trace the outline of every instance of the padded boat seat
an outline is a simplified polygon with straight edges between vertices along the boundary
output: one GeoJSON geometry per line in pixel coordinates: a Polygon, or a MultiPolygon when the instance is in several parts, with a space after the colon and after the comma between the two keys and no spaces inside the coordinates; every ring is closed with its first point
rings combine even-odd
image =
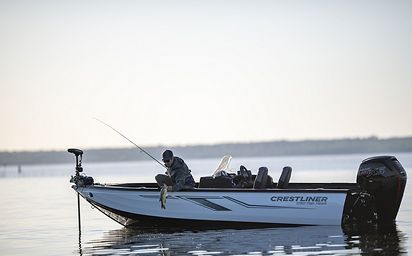
{"type": "Polygon", "coordinates": [[[267,167],[260,167],[256,176],[253,186],[254,189],[261,189],[268,188],[272,187],[273,182],[272,178],[268,175],[268,171],[267,167]]]}
{"type": "Polygon", "coordinates": [[[277,184],[277,188],[286,188],[288,186],[289,182],[289,181],[291,177],[292,168],[288,166],[287,166],[283,168],[282,173],[277,184]]]}

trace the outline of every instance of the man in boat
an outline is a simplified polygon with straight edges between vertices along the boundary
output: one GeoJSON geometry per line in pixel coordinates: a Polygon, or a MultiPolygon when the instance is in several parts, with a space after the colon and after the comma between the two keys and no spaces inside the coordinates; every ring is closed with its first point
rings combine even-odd
{"type": "Polygon", "coordinates": [[[158,174],[155,178],[159,186],[162,187],[165,183],[168,187],[168,191],[179,191],[185,189],[191,189],[195,187],[195,182],[192,175],[191,176],[191,171],[186,164],[183,159],[173,155],[173,152],[170,150],[165,150],[162,155],[162,159],[164,163],[167,168],[166,174],[158,174]]]}

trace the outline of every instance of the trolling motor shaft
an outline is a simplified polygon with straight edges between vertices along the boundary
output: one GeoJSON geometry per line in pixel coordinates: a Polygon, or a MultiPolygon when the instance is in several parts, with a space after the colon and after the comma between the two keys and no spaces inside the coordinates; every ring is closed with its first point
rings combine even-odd
{"type": "MultiPolygon", "coordinates": [[[[83,181],[84,179],[80,174],[83,170],[82,166],[81,168],[83,151],[79,149],[71,148],[67,150],[69,151],[67,152],[72,153],[75,155],[76,159],[76,172],[75,176],[72,176],[70,180],[71,183],[75,183],[77,188],[80,186],[83,186],[84,182],[83,181]]],[[[78,215],[78,219],[79,239],[79,247],[81,243],[81,223],[80,204],[80,195],[78,191],[77,193],[77,197],[78,215]]]]}

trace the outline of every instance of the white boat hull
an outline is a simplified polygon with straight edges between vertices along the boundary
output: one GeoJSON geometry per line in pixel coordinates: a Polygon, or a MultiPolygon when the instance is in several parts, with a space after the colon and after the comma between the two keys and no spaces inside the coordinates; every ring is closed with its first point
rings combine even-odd
{"type": "Polygon", "coordinates": [[[286,190],[278,189],[262,190],[244,189],[240,190],[230,189],[226,190],[222,189],[217,190],[211,189],[198,189],[191,191],[169,192],[166,204],[166,209],[161,208],[159,200],[160,193],[157,189],[121,187],[97,185],[74,188],[90,203],[121,224],[127,226],[144,221],[165,221],[174,222],[178,221],[195,222],[214,222],[247,223],[278,225],[341,225],[344,206],[348,189],[316,189],[286,190]]]}

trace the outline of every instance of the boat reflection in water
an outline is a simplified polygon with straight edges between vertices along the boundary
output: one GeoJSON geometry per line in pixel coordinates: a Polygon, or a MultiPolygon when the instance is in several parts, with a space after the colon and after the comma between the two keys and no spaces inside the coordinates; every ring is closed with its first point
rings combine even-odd
{"type": "Polygon", "coordinates": [[[371,255],[396,255],[403,254],[407,253],[407,238],[406,234],[402,232],[397,228],[396,223],[391,225],[367,225],[356,227],[344,228],[344,233],[346,238],[345,242],[348,246],[348,248],[357,248],[362,254],[371,255]]]}
{"type": "Polygon", "coordinates": [[[213,255],[217,254],[228,255],[250,254],[265,255],[282,255],[286,254],[313,255],[333,255],[352,254],[395,255],[407,252],[406,245],[406,235],[397,229],[396,225],[383,228],[371,227],[343,228],[334,226],[317,226],[290,228],[240,229],[208,230],[194,230],[188,231],[173,229],[160,229],[138,228],[133,229],[124,228],[107,232],[101,239],[87,242],[79,254],[84,255],[147,255],[213,255]]]}

